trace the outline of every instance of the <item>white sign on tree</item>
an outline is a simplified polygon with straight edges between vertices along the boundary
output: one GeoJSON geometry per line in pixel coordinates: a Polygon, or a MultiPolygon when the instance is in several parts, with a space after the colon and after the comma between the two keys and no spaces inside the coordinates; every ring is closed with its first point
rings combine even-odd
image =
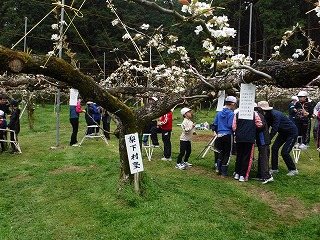
{"type": "Polygon", "coordinates": [[[77,104],[78,94],[78,90],[76,89],[71,88],[70,90],[70,94],[69,105],[72,106],[76,106],[77,104]]]}
{"type": "Polygon", "coordinates": [[[125,135],[125,139],[127,152],[129,162],[130,170],[131,174],[133,174],[144,171],[140,146],[139,140],[138,133],[133,133],[135,134],[129,134],[125,135]]]}
{"type": "Polygon", "coordinates": [[[217,111],[222,111],[224,105],[225,95],[225,90],[220,90],[218,94],[219,97],[218,98],[217,110],[216,108],[217,111]]]}
{"type": "Polygon", "coordinates": [[[241,84],[240,95],[239,114],[239,119],[244,119],[253,120],[254,108],[255,96],[256,86],[252,84],[241,84]]]}

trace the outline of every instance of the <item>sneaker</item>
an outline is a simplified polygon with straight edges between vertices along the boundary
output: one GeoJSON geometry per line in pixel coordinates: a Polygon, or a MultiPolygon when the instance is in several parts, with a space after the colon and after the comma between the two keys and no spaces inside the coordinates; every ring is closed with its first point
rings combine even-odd
{"type": "Polygon", "coordinates": [[[235,180],[239,180],[240,177],[239,174],[235,173],[234,178],[235,180]]]}
{"type": "Polygon", "coordinates": [[[161,160],[166,161],[171,161],[173,159],[171,158],[162,157],[161,160]]]}
{"type": "Polygon", "coordinates": [[[159,148],[160,147],[159,143],[158,145],[151,145],[151,147],[155,148],[159,148]]]}
{"type": "Polygon", "coordinates": [[[76,147],[80,145],[77,143],[70,145],[74,147],[76,147]]]}
{"type": "Polygon", "coordinates": [[[188,162],[185,162],[183,163],[185,167],[192,167],[192,164],[188,162]]]}
{"type": "Polygon", "coordinates": [[[279,173],[279,170],[275,169],[276,170],[270,169],[269,172],[271,175],[274,174],[279,173]]]}
{"type": "Polygon", "coordinates": [[[181,164],[177,163],[175,167],[176,168],[181,170],[185,170],[185,166],[184,165],[180,163],[181,164]]]}
{"type": "Polygon", "coordinates": [[[298,174],[298,170],[297,169],[295,170],[290,170],[287,175],[287,176],[291,176],[296,175],[298,174]]]}
{"type": "Polygon", "coordinates": [[[316,149],[319,153],[320,151],[320,147],[316,149]]]}
{"type": "Polygon", "coordinates": [[[308,148],[307,145],[303,144],[300,144],[299,147],[299,149],[304,150],[306,150],[308,148]]]}
{"type": "Polygon", "coordinates": [[[271,177],[267,179],[263,179],[261,180],[263,185],[264,184],[265,184],[269,182],[273,182],[274,180],[272,176],[271,177]]]}
{"type": "Polygon", "coordinates": [[[245,178],[246,177],[240,176],[239,181],[242,182],[247,182],[249,180],[245,178]]]}

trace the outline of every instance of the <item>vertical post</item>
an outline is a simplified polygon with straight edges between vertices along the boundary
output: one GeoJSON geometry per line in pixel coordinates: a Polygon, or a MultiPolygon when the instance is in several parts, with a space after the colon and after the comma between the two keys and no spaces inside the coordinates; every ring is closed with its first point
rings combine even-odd
{"type": "Polygon", "coordinates": [[[237,50],[237,54],[240,54],[240,48],[241,40],[240,42],[241,32],[241,14],[240,16],[242,2],[241,0],[238,2],[240,3],[239,6],[239,13],[238,18],[239,16],[238,25],[238,35],[237,33],[238,37],[238,41],[237,42],[238,46],[237,50]]]}
{"type": "Polygon", "coordinates": [[[26,52],[26,41],[27,27],[27,23],[28,19],[29,18],[25,17],[25,24],[24,39],[24,52],[26,52]]]}
{"type": "Polygon", "coordinates": [[[248,50],[248,55],[250,58],[251,52],[251,42],[252,26],[252,11],[253,3],[250,3],[250,13],[249,28],[249,35],[248,50]]]}
{"type": "Polygon", "coordinates": [[[104,51],[104,58],[103,71],[103,75],[104,77],[103,78],[105,82],[106,72],[106,56],[104,51]]]}
{"type": "MultiPolygon", "coordinates": [[[[59,58],[62,58],[62,53],[63,53],[62,49],[63,45],[63,32],[64,14],[64,8],[65,0],[62,0],[61,14],[60,25],[60,34],[59,51],[59,58]]],[[[57,92],[57,109],[56,134],[56,147],[58,147],[59,143],[59,136],[60,118],[60,101],[61,93],[60,95],[60,90],[58,87],[57,92]]]]}

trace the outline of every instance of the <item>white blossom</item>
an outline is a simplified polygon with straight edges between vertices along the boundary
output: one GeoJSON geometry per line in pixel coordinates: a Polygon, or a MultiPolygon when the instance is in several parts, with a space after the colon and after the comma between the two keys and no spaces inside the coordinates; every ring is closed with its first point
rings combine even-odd
{"type": "Polygon", "coordinates": [[[127,39],[130,39],[131,38],[129,33],[126,33],[126,34],[122,36],[123,41],[127,39]]]}
{"type": "Polygon", "coordinates": [[[277,51],[281,48],[277,45],[275,47],[274,45],[274,50],[277,51]]]}
{"type": "Polygon", "coordinates": [[[51,27],[52,29],[56,30],[60,29],[59,28],[58,24],[52,24],[51,27]]]}
{"type": "Polygon", "coordinates": [[[139,27],[144,30],[148,30],[150,26],[149,24],[143,24],[139,27]]]}
{"type": "Polygon", "coordinates": [[[299,54],[295,53],[291,56],[295,59],[299,58],[299,54]]]}
{"type": "Polygon", "coordinates": [[[197,35],[199,35],[200,32],[204,30],[203,29],[201,25],[199,25],[199,27],[198,25],[194,31],[196,34],[197,35]]]}
{"type": "Polygon", "coordinates": [[[115,19],[111,22],[112,26],[114,26],[116,25],[120,22],[119,19],[115,19]]]}
{"type": "Polygon", "coordinates": [[[57,34],[52,34],[51,39],[51,40],[56,41],[58,41],[60,38],[61,37],[57,34]]]}

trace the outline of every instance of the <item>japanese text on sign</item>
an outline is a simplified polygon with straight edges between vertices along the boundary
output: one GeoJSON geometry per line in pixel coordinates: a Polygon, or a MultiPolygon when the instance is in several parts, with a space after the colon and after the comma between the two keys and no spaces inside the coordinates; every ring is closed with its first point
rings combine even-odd
{"type": "Polygon", "coordinates": [[[240,96],[239,113],[239,119],[244,119],[253,120],[254,108],[255,94],[256,86],[252,84],[241,84],[240,96]]]}
{"type": "Polygon", "coordinates": [[[131,134],[125,135],[125,139],[127,152],[129,163],[130,170],[131,174],[132,174],[144,171],[143,165],[141,152],[139,140],[138,133],[133,133],[135,134],[131,134]]]}

